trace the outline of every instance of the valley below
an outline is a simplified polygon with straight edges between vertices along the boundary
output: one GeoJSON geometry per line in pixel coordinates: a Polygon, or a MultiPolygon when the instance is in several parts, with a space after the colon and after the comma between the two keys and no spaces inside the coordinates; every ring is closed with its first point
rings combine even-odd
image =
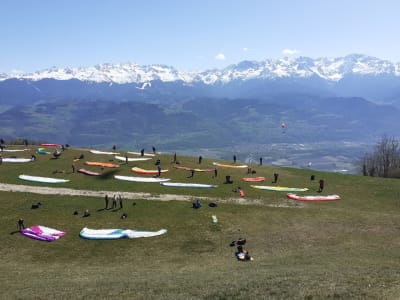
{"type": "Polygon", "coordinates": [[[178,153],[192,156],[201,155],[217,159],[232,160],[235,154],[238,160],[243,161],[253,166],[256,171],[262,157],[262,165],[268,165],[284,167],[289,167],[347,174],[360,174],[360,169],[356,162],[366,153],[372,151],[373,145],[363,142],[338,141],[332,142],[326,142],[306,143],[284,143],[262,144],[239,145],[223,148],[208,148],[187,150],[179,151],[178,153]]]}

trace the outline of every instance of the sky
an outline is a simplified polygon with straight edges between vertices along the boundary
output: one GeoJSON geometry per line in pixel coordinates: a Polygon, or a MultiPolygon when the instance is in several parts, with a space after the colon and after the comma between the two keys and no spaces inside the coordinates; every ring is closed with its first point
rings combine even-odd
{"type": "Polygon", "coordinates": [[[54,67],[86,67],[107,63],[135,63],[141,65],[161,64],[174,67],[182,71],[200,71],[227,66],[245,60],[261,61],[272,58],[304,56],[313,58],[326,57],[340,57],[355,53],[369,55],[394,62],[400,62],[400,1],[396,0],[140,0],[0,0],[0,73],[29,73],[54,67]]]}

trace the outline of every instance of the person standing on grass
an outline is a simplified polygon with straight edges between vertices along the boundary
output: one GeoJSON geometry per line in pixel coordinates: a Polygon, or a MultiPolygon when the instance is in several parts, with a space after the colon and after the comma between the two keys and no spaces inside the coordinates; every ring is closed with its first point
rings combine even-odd
{"type": "Polygon", "coordinates": [[[259,160],[259,165],[261,166],[263,162],[263,158],[261,156],[259,160]]]}
{"type": "Polygon", "coordinates": [[[233,157],[233,163],[236,163],[237,158],[235,154],[233,157]]]}
{"type": "Polygon", "coordinates": [[[25,229],[24,220],[21,218],[20,218],[17,223],[18,225],[18,229],[20,230],[25,229]]]}
{"type": "Polygon", "coordinates": [[[123,207],[123,200],[121,194],[119,194],[119,201],[120,209],[124,208],[123,207]]]}
{"type": "Polygon", "coordinates": [[[252,167],[250,164],[247,169],[247,174],[251,174],[252,172],[252,167]]]}
{"type": "Polygon", "coordinates": [[[273,175],[274,175],[274,179],[273,183],[276,183],[277,182],[279,177],[279,173],[275,171],[273,175]]]}
{"type": "Polygon", "coordinates": [[[199,156],[198,161],[199,164],[203,163],[202,162],[202,156],[199,156]]]}
{"type": "Polygon", "coordinates": [[[114,193],[112,203],[112,208],[111,206],[112,210],[114,207],[115,209],[117,205],[116,196],[114,193]]]}
{"type": "Polygon", "coordinates": [[[191,171],[191,175],[186,178],[193,178],[194,176],[195,170],[193,169],[189,170],[191,171]]]}
{"type": "Polygon", "coordinates": [[[109,198],[107,194],[105,196],[105,209],[108,209],[109,202],[109,198]]]}
{"type": "Polygon", "coordinates": [[[319,181],[319,188],[318,192],[322,192],[324,188],[324,181],[325,180],[321,179],[319,181]]]}
{"type": "Polygon", "coordinates": [[[159,163],[157,166],[158,173],[158,177],[162,176],[161,175],[161,166],[159,163]]]}

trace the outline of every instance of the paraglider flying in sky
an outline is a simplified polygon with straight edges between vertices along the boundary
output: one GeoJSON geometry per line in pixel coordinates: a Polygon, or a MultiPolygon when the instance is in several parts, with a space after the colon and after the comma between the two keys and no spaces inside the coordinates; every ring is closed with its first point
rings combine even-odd
{"type": "Polygon", "coordinates": [[[286,131],[286,125],[283,121],[281,124],[282,133],[285,133],[286,131]]]}

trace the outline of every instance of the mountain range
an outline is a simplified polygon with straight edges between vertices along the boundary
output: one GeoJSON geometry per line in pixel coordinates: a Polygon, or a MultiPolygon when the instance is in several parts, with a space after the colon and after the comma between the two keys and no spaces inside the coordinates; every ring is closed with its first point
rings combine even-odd
{"type": "Polygon", "coordinates": [[[267,79],[288,78],[308,78],[314,76],[330,81],[337,82],[349,75],[387,75],[400,76],[400,63],[395,63],[369,56],[353,54],[345,57],[335,58],[322,58],[314,59],[306,57],[271,59],[259,62],[255,61],[244,61],[220,70],[215,69],[202,72],[189,72],[179,71],[172,67],[161,65],[142,66],[130,63],[122,64],[104,64],[86,68],[60,68],[54,67],[50,69],[29,74],[0,74],[0,80],[5,80],[13,78],[37,81],[45,79],[67,80],[76,79],[82,81],[115,83],[119,84],[134,83],[148,83],[152,81],[172,82],[177,81],[182,81],[188,84],[202,83],[210,85],[217,83],[226,83],[236,80],[267,79]]]}
{"type": "Polygon", "coordinates": [[[223,68],[199,72],[189,72],[179,71],[172,67],[161,65],[142,66],[130,63],[124,64],[105,64],[84,68],[54,68],[29,74],[0,74],[0,100],[5,103],[14,101],[22,102],[21,97],[25,98],[29,103],[38,99],[45,100],[70,97],[77,98],[98,97],[110,100],[129,100],[134,97],[142,100],[151,98],[156,102],[175,93],[177,98],[198,96],[217,97],[239,97],[252,98],[264,95],[279,94],[285,91],[308,93],[330,96],[349,97],[359,96],[378,103],[388,103],[398,105],[397,100],[400,93],[400,63],[395,63],[369,56],[354,54],[343,57],[337,58],[321,58],[315,59],[304,57],[292,58],[270,59],[261,62],[251,61],[245,61],[223,68]],[[170,93],[171,88],[175,91],[170,93]]]}
{"type": "Polygon", "coordinates": [[[0,126],[4,138],[23,137],[86,146],[108,146],[114,144],[136,147],[155,143],[171,151],[203,148],[225,150],[230,148],[251,146],[253,153],[270,143],[318,143],[348,141],[373,142],[382,134],[397,135],[400,129],[399,113],[400,107],[400,64],[360,54],[354,54],[343,57],[314,59],[305,57],[273,59],[262,61],[243,61],[225,68],[196,72],[185,72],[166,65],[105,64],[84,68],[54,68],[29,74],[0,74],[0,126]],[[284,121],[288,128],[282,132],[280,125],[284,121]]]}

